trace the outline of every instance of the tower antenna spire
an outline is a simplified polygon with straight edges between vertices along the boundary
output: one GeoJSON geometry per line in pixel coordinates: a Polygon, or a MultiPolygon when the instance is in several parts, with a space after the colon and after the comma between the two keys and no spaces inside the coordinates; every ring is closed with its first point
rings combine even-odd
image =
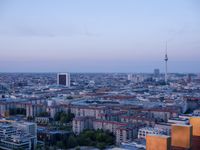
{"type": "Polygon", "coordinates": [[[164,58],[165,62],[165,83],[167,83],[168,77],[168,63],[167,65],[168,60],[167,49],[167,41],[166,41],[165,54],[165,60],[164,58]]]}

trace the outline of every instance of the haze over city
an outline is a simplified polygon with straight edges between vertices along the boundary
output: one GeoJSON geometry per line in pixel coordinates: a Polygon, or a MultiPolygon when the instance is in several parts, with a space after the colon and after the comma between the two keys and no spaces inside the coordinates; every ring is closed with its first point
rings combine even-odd
{"type": "Polygon", "coordinates": [[[31,0],[0,0],[0,150],[200,150],[200,38],[200,0],[194,0],[31,0]]]}
{"type": "Polygon", "coordinates": [[[182,72],[186,73],[190,72],[199,73],[200,39],[200,2],[197,0],[165,0],[167,1],[153,0],[149,1],[145,0],[141,1],[129,0],[100,0],[102,1],[80,0],[66,1],[62,0],[58,1],[46,0],[43,1],[39,0],[29,1],[21,0],[17,1],[11,0],[12,1],[0,0],[0,64],[1,72],[60,72],[64,71],[75,72],[152,72],[154,68],[158,68],[164,73],[165,42],[168,41],[169,72],[182,72]]]}

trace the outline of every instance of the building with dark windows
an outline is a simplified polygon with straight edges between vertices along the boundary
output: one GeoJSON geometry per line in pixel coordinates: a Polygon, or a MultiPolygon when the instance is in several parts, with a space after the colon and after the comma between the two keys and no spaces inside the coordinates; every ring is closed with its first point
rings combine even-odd
{"type": "Polygon", "coordinates": [[[67,86],[65,87],[70,87],[70,74],[68,73],[58,73],[57,78],[57,84],[60,85],[67,86]]]}

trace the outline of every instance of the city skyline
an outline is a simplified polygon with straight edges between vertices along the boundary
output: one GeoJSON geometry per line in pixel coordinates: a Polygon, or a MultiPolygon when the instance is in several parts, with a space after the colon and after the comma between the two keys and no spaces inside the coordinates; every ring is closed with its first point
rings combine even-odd
{"type": "Polygon", "coordinates": [[[150,1],[125,1],[120,0],[116,1],[102,1],[96,2],[87,0],[85,1],[61,1],[57,2],[53,1],[8,1],[4,0],[0,2],[0,54],[0,64],[1,72],[133,72],[137,73],[144,72],[151,73],[155,68],[159,68],[161,72],[165,72],[165,63],[163,59],[165,54],[165,42],[168,41],[168,54],[169,58],[168,65],[168,72],[193,73],[199,73],[200,39],[200,11],[198,10],[200,3],[196,0],[186,1],[188,0],[178,1],[160,1],[156,0],[150,1]]]}

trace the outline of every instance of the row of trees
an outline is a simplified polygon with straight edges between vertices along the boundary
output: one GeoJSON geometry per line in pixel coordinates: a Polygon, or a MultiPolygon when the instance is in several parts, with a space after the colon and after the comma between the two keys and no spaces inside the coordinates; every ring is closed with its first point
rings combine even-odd
{"type": "Polygon", "coordinates": [[[11,108],[9,111],[10,116],[11,115],[15,115],[19,114],[22,115],[26,115],[26,109],[22,108],[11,108]]]}
{"type": "Polygon", "coordinates": [[[74,113],[73,115],[69,110],[67,113],[63,111],[59,112],[58,111],[55,115],[54,119],[55,121],[59,121],[61,123],[68,123],[72,121],[75,116],[74,117],[74,113]]]}
{"type": "Polygon", "coordinates": [[[100,149],[104,149],[108,146],[116,144],[115,143],[115,138],[113,134],[108,131],[98,130],[97,131],[93,130],[85,130],[85,131],[81,133],[81,134],[77,136],[73,135],[70,135],[67,139],[63,141],[59,141],[56,143],[56,147],[59,148],[64,149],[68,148],[72,148],[80,146],[91,146],[96,147],[100,149]]]}

